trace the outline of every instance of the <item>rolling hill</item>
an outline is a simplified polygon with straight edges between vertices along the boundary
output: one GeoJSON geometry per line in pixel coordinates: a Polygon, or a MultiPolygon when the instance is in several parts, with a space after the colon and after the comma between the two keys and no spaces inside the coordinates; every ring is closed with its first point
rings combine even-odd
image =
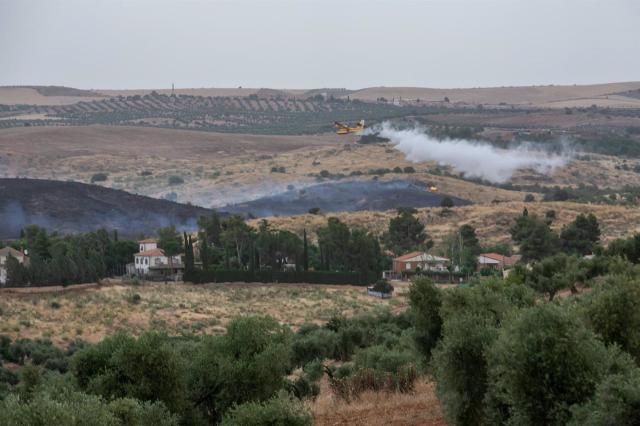
{"type": "Polygon", "coordinates": [[[173,224],[182,229],[194,229],[199,216],[209,214],[209,209],[141,196],[117,190],[82,183],[32,179],[0,179],[0,238],[13,238],[19,235],[20,229],[29,224],[37,224],[51,230],[64,233],[85,232],[100,229],[117,230],[124,236],[152,235],[161,227],[173,224]]]}

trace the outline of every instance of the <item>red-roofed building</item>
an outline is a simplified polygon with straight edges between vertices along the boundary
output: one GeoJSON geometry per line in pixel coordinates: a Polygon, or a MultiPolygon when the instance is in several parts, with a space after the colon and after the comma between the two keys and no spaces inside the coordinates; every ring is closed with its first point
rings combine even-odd
{"type": "Polygon", "coordinates": [[[498,270],[505,270],[509,269],[516,263],[521,260],[521,256],[517,255],[507,256],[496,253],[481,253],[478,257],[478,269],[483,269],[488,268],[498,270]]]}
{"type": "Polygon", "coordinates": [[[421,271],[448,271],[447,267],[449,263],[449,259],[428,254],[424,252],[415,251],[406,254],[394,259],[392,269],[394,274],[401,274],[409,272],[413,272],[419,269],[421,271]]]}
{"type": "Polygon", "coordinates": [[[181,256],[173,256],[171,263],[162,249],[158,248],[156,240],[143,240],[139,242],[141,252],[134,254],[133,271],[129,271],[138,275],[147,276],[163,276],[175,274],[184,269],[184,264],[182,263],[181,256]]]}

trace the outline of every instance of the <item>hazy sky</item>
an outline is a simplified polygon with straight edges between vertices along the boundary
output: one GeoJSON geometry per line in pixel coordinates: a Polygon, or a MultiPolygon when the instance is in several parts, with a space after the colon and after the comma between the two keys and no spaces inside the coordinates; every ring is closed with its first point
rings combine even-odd
{"type": "Polygon", "coordinates": [[[640,80],[640,0],[382,0],[235,0],[231,1],[177,0],[0,0],[0,85],[54,84],[86,88],[167,88],[174,82],[177,87],[270,87],[283,88],[397,86],[464,87],[542,84],[572,84],[640,80]]]}

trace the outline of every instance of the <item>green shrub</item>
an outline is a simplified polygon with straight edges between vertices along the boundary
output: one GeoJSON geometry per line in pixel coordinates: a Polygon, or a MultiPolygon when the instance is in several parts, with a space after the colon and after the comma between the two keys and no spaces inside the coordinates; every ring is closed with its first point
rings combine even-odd
{"type": "Polygon", "coordinates": [[[338,378],[345,378],[351,376],[355,371],[355,364],[350,362],[346,362],[341,365],[336,369],[334,374],[338,378]]]}
{"type": "Polygon", "coordinates": [[[67,371],[67,361],[65,358],[64,352],[54,345],[48,340],[41,340],[19,339],[12,343],[8,340],[4,340],[0,345],[3,349],[0,349],[2,358],[8,361],[23,365],[27,360],[36,365],[43,365],[47,368],[57,370],[63,373],[67,371]]]}
{"type": "Polygon", "coordinates": [[[184,179],[181,176],[173,175],[168,177],[168,184],[173,186],[174,185],[179,185],[184,183],[184,179]]]}
{"type": "Polygon", "coordinates": [[[636,362],[640,363],[640,312],[637,308],[640,304],[640,282],[622,277],[614,277],[595,287],[592,293],[586,296],[583,311],[584,318],[595,332],[600,335],[606,344],[617,344],[635,358],[636,362]]]}
{"type": "Polygon", "coordinates": [[[107,398],[134,398],[145,401],[160,401],[174,413],[180,412],[184,407],[186,391],[185,386],[185,374],[182,362],[167,336],[156,333],[145,333],[137,339],[124,334],[118,334],[106,338],[98,344],[81,349],[72,357],[72,371],[80,387],[90,393],[97,394],[107,398]]]}
{"type": "Polygon", "coordinates": [[[117,399],[108,403],[98,396],[85,394],[74,390],[68,385],[57,385],[51,386],[47,384],[27,399],[21,397],[17,395],[10,395],[4,401],[0,401],[0,424],[10,426],[48,426],[52,425],[69,426],[82,426],[86,425],[107,426],[178,426],[178,418],[172,414],[160,403],[141,402],[134,399],[117,399]]]}
{"type": "Polygon", "coordinates": [[[0,367],[0,383],[5,383],[13,386],[14,385],[18,384],[19,380],[18,375],[14,372],[13,371],[3,367],[0,367]]]}
{"type": "Polygon", "coordinates": [[[297,377],[294,381],[289,381],[287,388],[294,394],[296,398],[300,399],[313,398],[317,397],[320,391],[320,387],[318,383],[311,381],[308,377],[304,376],[297,377]]]}
{"type": "Polygon", "coordinates": [[[394,291],[394,287],[386,280],[378,280],[373,286],[372,290],[376,292],[387,293],[391,293],[394,291]]]}
{"type": "Polygon", "coordinates": [[[390,349],[385,346],[379,345],[362,349],[357,351],[354,358],[356,369],[370,369],[382,372],[393,373],[397,373],[405,366],[415,363],[416,358],[416,354],[413,352],[396,348],[390,349]]]}
{"type": "Polygon", "coordinates": [[[323,375],[324,371],[322,363],[318,360],[315,360],[308,363],[303,367],[303,371],[310,381],[315,382],[321,379],[323,375]]]}
{"type": "Polygon", "coordinates": [[[573,418],[568,425],[575,426],[591,426],[610,425],[629,426],[636,425],[640,416],[640,371],[637,367],[620,374],[615,374],[607,377],[597,386],[595,395],[593,399],[584,404],[572,407],[573,418]]]}
{"type": "Polygon", "coordinates": [[[221,423],[222,426],[262,426],[267,425],[290,426],[310,426],[312,423],[312,416],[301,402],[295,400],[290,397],[284,392],[280,392],[279,394],[264,402],[249,402],[235,406],[226,413],[221,423]]]}
{"type": "Polygon", "coordinates": [[[604,346],[591,331],[587,330],[572,312],[552,304],[542,304],[524,310],[510,322],[503,326],[496,341],[488,351],[490,405],[488,409],[493,423],[497,423],[563,425],[571,418],[570,406],[586,402],[594,393],[596,385],[603,377],[610,363],[610,355],[604,346]]]}
{"type": "Polygon", "coordinates": [[[104,173],[97,173],[91,176],[91,183],[99,182],[103,182],[107,180],[108,178],[108,174],[104,173]]]}
{"type": "Polygon", "coordinates": [[[100,397],[78,393],[72,394],[68,400],[58,400],[47,393],[39,393],[28,399],[23,399],[17,395],[10,395],[4,401],[0,401],[0,424],[4,425],[29,426],[48,426],[52,425],[69,426],[83,425],[102,426],[116,426],[120,424],[114,415],[110,412],[100,397]]]}
{"type": "Polygon", "coordinates": [[[212,423],[218,421],[227,410],[234,405],[256,400],[266,400],[283,388],[285,382],[283,377],[290,371],[290,363],[291,331],[270,317],[237,317],[227,325],[227,335],[206,337],[195,355],[190,372],[190,386],[193,400],[198,401],[200,411],[212,423]]]}
{"type": "Polygon", "coordinates": [[[127,294],[126,297],[127,302],[131,304],[136,305],[140,303],[142,299],[140,295],[141,294],[131,292],[127,294]]]}
{"type": "Polygon", "coordinates": [[[335,353],[338,342],[338,337],[336,333],[330,330],[318,327],[317,329],[303,334],[298,333],[294,338],[291,349],[292,353],[292,359],[295,365],[304,365],[312,361],[321,361],[328,358],[333,358],[335,353]]]}
{"type": "Polygon", "coordinates": [[[487,368],[486,351],[496,338],[497,330],[495,322],[485,316],[459,311],[445,319],[443,337],[433,352],[432,367],[435,380],[437,394],[448,422],[455,425],[484,424],[484,399],[487,388],[487,368]]]}
{"type": "Polygon", "coordinates": [[[416,346],[427,361],[430,359],[432,350],[436,345],[441,336],[442,320],[440,311],[442,303],[440,292],[428,278],[419,278],[414,280],[410,288],[409,295],[409,299],[412,313],[414,318],[416,346]]]}
{"type": "Polygon", "coordinates": [[[129,398],[123,398],[111,401],[108,405],[109,410],[120,422],[124,426],[174,426],[179,424],[178,416],[169,412],[163,404],[158,402],[144,402],[129,398]]]}

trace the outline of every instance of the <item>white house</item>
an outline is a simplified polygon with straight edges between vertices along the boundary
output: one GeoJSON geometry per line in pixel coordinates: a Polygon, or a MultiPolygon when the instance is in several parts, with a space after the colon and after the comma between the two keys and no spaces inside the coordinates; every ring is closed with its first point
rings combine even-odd
{"type": "Polygon", "coordinates": [[[6,247],[1,249],[0,250],[0,285],[6,284],[7,280],[7,274],[6,263],[9,256],[14,257],[19,263],[24,264],[28,264],[29,260],[28,256],[24,252],[16,250],[10,247],[6,247]]]}
{"type": "Polygon", "coordinates": [[[155,239],[146,239],[138,241],[139,247],[139,252],[143,252],[148,250],[152,250],[157,248],[157,240],[155,239]]]}
{"type": "Polygon", "coordinates": [[[136,274],[146,276],[156,275],[160,276],[171,275],[185,268],[179,255],[172,257],[172,264],[170,264],[169,257],[167,257],[162,249],[158,248],[156,240],[140,240],[139,245],[140,251],[134,255],[134,262],[133,267],[136,274]]]}

